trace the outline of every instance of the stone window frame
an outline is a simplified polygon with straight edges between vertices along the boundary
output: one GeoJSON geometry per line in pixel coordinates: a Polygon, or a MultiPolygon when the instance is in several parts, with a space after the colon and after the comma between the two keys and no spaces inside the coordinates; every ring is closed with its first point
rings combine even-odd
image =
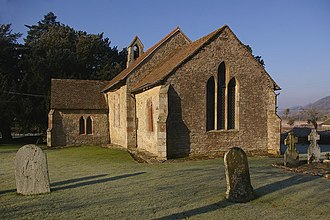
{"type": "Polygon", "coordinates": [[[114,126],[115,127],[120,128],[121,126],[120,111],[121,107],[120,98],[120,93],[116,94],[114,94],[113,109],[113,113],[114,111],[113,115],[114,119],[113,118],[114,126]]]}
{"type": "Polygon", "coordinates": [[[88,117],[84,116],[79,117],[79,135],[92,135],[94,134],[94,130],[93,121],[94,121],[91,115],[86,116],[88,117]],[[91,125],[90,129],[88,129],[88,125],[87,120],[90,119],[90,127],[91,125]],[[90,130],[90,134],[89,132],[90,130]]]}
{"type": "Polygon", "coordinates": [[[86,119],[85,126],[86,126],[85,131],[86,131],[86,135],[93,135],[94,131],[93,120],[91,116],[89,114],[86,119]],[[90,129],[89,126],[89,124],[90,125],[90,129]],[[90,124],[89,123],[90,120],[90,124]]]}
{"type": "Polygon", "coordinates": [[[82,117],[79,117],[79,135],[85,135],[86,133],[85,120],[84,116],[80,116],[82,117]]]}
{"type": "Polygon", "coordinates": [[[205,119],[206,127],[206,132],[237,131],[239,130],[239,83],[236,77],[229,78],[229,69],[227,64],[223,61],[218,65],[218,70],[216,74],[212,74],[207,80],[205,84],[206,86],[206,93],[205,97],[206,105],[206,121],[205,119]],[[215,79],[214,80],[214,111],[213,109],[214,114],[213,119],[215,120],[210,123],[214,123],[214,126],[210,126],[214,129],[208,129],[210,128],[208,124],[209,123],[208,118],[208,113],[209,114],[207,109],[210,105],[207,98],[208,88],[208,83],[211,78],[215,79]],[[235,95],[234,100],[235,104],[234,109],[234,128],[229,128],[229,121],[228,116],[229,118],[229,84],[233,79],[235,82],[235,95]],[[221,100],[224,100],[224,110],[221,116],[218,115],[219,113],[218,109],[220,105],[219,104],[220,96],[218,100],[218,97],[220,84],[219,80],[220,76],[219,70],[221,65],[224,65],[225,75],[224,74],[225,84],[223,85],[224,91],[224,98],[221,100]],[[220,117],[224,117],[224,127],[220,125],[220,129],[218,121],[220,117]]]}
{"type": "Polygon", "coordinates": [[[154,132],[154,123],[153,119],[154,114],[153,107],[152,99],[150,98],[149,98],[146,103],[146,119],[147,131],[150,132],[154,132]]]}

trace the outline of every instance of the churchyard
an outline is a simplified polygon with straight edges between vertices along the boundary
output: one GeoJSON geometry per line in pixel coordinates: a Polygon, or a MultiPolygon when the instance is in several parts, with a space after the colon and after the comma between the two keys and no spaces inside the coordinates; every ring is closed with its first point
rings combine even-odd
{"type": "Polygon", "coordinates": [[[118,149],[112,149],[95,146],[87,146],[46,150],[48,165],[51,192],[39,195],[24,196],[16,194],[15,175],[15,157],[17,150],[22,146],[0,145],[0,219],[186,219],[289,219],[330,219],[329,205],[330,201],[330,180],[322,177],[300,174],[273,167],[272,164],[283,162],[283,158],[248,157],[251,184],[254,189],[255,197],[252,201],[245,203],[235,203],[225,200],[226,184],[224,162],[223,158],[207,160],[170,160],[160,164],[145,164],[134,161],[126,151],[118,149]]]}

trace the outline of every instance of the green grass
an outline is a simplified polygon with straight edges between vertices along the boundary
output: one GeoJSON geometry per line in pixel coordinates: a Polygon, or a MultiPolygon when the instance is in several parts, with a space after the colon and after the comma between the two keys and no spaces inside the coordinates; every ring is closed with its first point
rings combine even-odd
{"type": "Polygon", "coordinates": [[[51,193],[33,196],[25,196],[17,195],[15,191],[14,161],[16,152],[19,146],[0,146],[0,219],[158,219],[175,219],[179,218],[206,219],[330,219],[329,207],[330,199],[330,181],[322,178],[290,173],[271,167],[272,163],[281,161],[281,158],[249,158],[249,162],[252,184],[258,197],[249,203],[239,204],[227,202],[224,198],[226,187],[224,172],[223,159],[194,161],[168,162],[161,164],[140,164],[131,159],[128,153],[122,150],[88,146],[46,150],[51,184],[51,193]]]}

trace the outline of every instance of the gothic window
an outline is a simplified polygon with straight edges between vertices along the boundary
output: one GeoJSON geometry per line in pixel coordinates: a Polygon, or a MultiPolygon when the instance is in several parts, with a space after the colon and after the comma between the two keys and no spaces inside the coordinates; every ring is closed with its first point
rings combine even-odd
{"type": "Polygon", "coordinates": [[[92,126],[93,128],[92,124],[92,120],[90,116],[88,116],[86,120],[86,133],[88,134],[92,134],[93,132],[92,126]]]}
{"type": "Polygon", "coordinates": [[[207,131],[216,129],[215,128],[215,84],[214,77],[212,76],[208,79],[206,89],[206,129],[207,131]]]}
{"type": "Polygon", "coordinates": [[[85,121],[82,115],[79,120],[79,134],[85,134],[85,121]]]}
{"type": "Polygon", "coordinates": [[[228,75],[226,72],[226,66],[223,61],[218,67],[218,71],[216,76],[212,76],[208,79],[206,87],[206,131],[215,130],[222,130],[237,129],[237,101],[238,97],[237,86],[236,78],[232,78],[227,84],[227,79],[228,75]]]}
{"type": "Polygon", "coordinates": [[[228,124],[227,128],[230,129],[235,129],[235,125],[236,107],[236,82],[235,78],[232,78],[229,83],[228,86],[228,114],[227,121],[228,119],[228,124]]]}
{"type": "Polygon", "coordinates": [[[219,66],[218,71],[217,90],[217,130],[225,129],[225,101],[226,81],[226,75],[225,64],[223,61],[219,66]]]}
{"type": "Polygon", "coordinates": [[[153,101],[149,100],[147,102],[147,122],[148,130],[149,132],[153,132],[154,128],[153,127],[153,109],[152,102],[153,101]]]}

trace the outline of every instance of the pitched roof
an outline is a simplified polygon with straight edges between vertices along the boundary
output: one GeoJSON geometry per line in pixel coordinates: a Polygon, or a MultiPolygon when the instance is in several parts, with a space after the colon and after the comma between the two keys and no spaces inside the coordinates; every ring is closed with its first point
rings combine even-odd
{"type": "Polygon", "coordinates": [[[110,81],[85,80],[65,79],[51,79],[51,109],[100,109],[104,110],[108,108],[106,102],[104,95],[100,92],[102,88],[107,85],[110,81]]]}
{"type": "MultiPolygon", "coordinates": [[[[102,89],[102,92],[105,92],[110,89],[114,86],[118,84],[123,80],[125,80],[128,75],[135,69],[140,66],[141,63],[151,55],[164,43],[174,35],[175,33],[180,32],[183,34],[183,33],[179,27],[177,27],[156,44],[150,48],[133,62],[130,66],[121,72],[109,82],[109,83],[106,87],[102,89]]],[[[190,41],[189,38],[184,35],[186,38],[186,39],[190,41]]]]}
{"type": "MultiPolygon", "coordinates": [[[[175,70],[182,64],[197,52],[198,50],[211,41],[226,28],[228,28],[239,42],[241,43],[234,33],[230,29],[226,24],[224,26],[209,34],[191,43],[180,49],[176,52],[174,56],[170,57],[160,66],[156,68],[143,78],[134,85],[132,89],[136,92],[143,89],[147,89],[159,83],[175,70]]],[[[269,78],[274,84],[274,88],[281,89],[270,76],[269,74],[265,71],[269,78]]],[[[253,58],[252,54],[251,55],[253,58]]]]}

